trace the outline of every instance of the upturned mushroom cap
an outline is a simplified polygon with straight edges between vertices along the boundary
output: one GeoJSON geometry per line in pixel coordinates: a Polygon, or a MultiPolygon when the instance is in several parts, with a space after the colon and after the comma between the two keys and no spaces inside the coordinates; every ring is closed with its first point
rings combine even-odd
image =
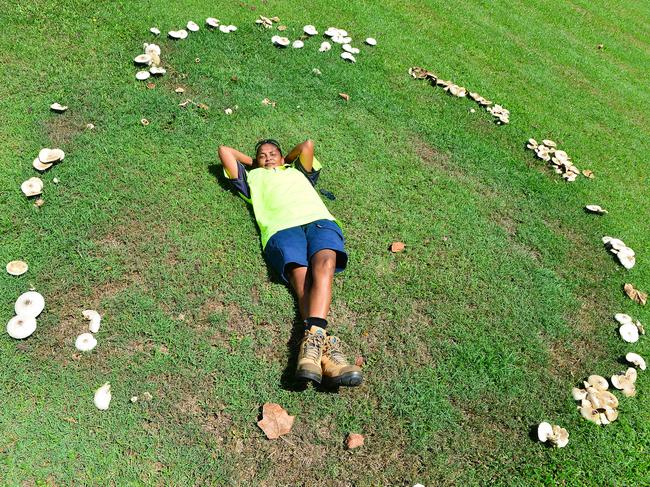
{"type": "Polygon", "coordinates": [[[86,319],[90,321],[89,328],[92,333],[97,333],[99,330],[101,322],[101,315],[97,311],[93,310],[85,310],[81,313],[86,319]]]}
{"type": "Polygon", "coordinates": [[[161,32],[158,28],[154,27],[152,27],[149,29],[151,33],[155,35],[159,35],[161,32]]]}
{"type": "Polygon", "coordinates": [[[642,370],[646,370],[646,363],[642,356],[638,354],[632,352],[628,352],[625,357],[628,362],[633,364],[638,367],[642,370]]]}
{"type": "Polygon", "coordinates": [[[295,40],[294,42],[293,40],[292,47],[298,49],[305,47],[304,46],[304,42],[300,40],[295,40]]]}
{"type": "Polygon", "coordinates": [[[605,408],[605,413],[604,413],[609,422],[613,422],[614,421],[618,418],[618,411],[614,408],[605,408]]]}
{"type": "Polygon", "coordinates": [[[622,390],[633,385],[633,383],[630,378],[629,378],[624,374],[616,374],[611,377],[612,384],[617,390],[622,390]]]}
{"type": "Polygon", "coordinates": [[[29,316],[23,316],[17,315],[10,319],[6,327],[7,332],[13,339],[24,339],[31,335],[36,329],[37,325],[35,317],[29,316]]]}
{"type": "Polygon", "coordinates": [[[355,63],[356,61],[355,57],[350,53],[348,52],[344,52],[341,54],[341,58],[352,63],[355,63]]]}
{"type": "Polygon", "coordinates": [[[540,442],[546,442],[549,436],[553,434],[553,432],[551,424],[547,422],[543,422],[538,425],[537,434],[540,442]]]}
{"type": "Polygon", "coordinates": [[[617,256],[620,263],[628,270],[633,268],[635,264],[635,254],[633,250],[628,247],[626,247],[618,251],[617,256]]]}
{"type": "Polygon", "coordinates": [[[552,425],[552,433],[549,437],[550,442],[555,446],[559,448],[565,447],[568,443],[569,437],[568,431],[564,428],[562,428],[558,425],[552,425]]]}
{"type": "Polygon", "coordinates": [[[41,194],[43,187],[43,182],[39,178],[33,177],[25,181],[21,185],[21,189],[25,196],[29,197],[41,194]]]}
{"type": "Polygon", "coordinates": [[[370,37],[365,39],[365,43],[371,46],[376,46],[377,44],[377,42],[375,38],[370,37]]]}
{"type": "Polygon", "coordinates": [[[40,171],[44,171],[50,168],[53,164],[53,163],[42,163],[38,157],[36,158],[35,158],[33,162],[33,166],[36,170],[40,171]]]}
{"type": "Polygon", "coordinates": [[[278,36],[274,36],[275,40],[275,42],[274,40],[275,45],[282,47],[287,47],[291,43],[289,39],[285,37],[278,36]]]}
{"type": "Polygon", "coordinates": [[[211,17],[207,17],[205,22],[209,27],[216,28],[219,26],[219,20],[215,18],[211,17]]]}
{"type": "Polygon", "coordinates": [[[66,111],[68,108],[67,106],[63,106],[57,102],[50,105],[51,110],[61,113],[66,111]]]}
{"type": "Polygon", "coordinates": [[[598,205],[586,205],[585,208],[588,211],[592,213],[601,214],[606,214],[609,212],[598,205]]]}
{"type": "Polygon", "coordinates": [[[587,380],[587,383],[599,391],[604,391],[608,389],[608,384],[607,380],[603,377],[598,375],[590,375],[587,380]]]}
{"type": "Polygon", "coordinates": [[[108,410],[112,396],[110,389],[110,385],[107,381],[104,385],[97,389],[94,395],[94,403],[97,408],[101,410],[108,410]]]}
{"type": "Polygon", "coordinates": [[[75,347],[79,350],[83,352],[90,351],[94,349],[97,345],[97,341],[91,333],[83,333],[76,338],[75,343],[75,347]]]}
{"type": "Polygon", "coordinates": [[[26,262],[19,260],[15,260],[10,262],[6,266],[6,271],[11,275],[15,276],[19,276],[27,272],[28,268],[28,264],[26,262]]]}
{"type": "Polygon", "coordinates": [[[638,341],[639,337],[639,331],[634,323],[623,323],[619,329],[619,334],[623,340],[629,343],[634,343],[638,341]]]}
{"type": "Polygon", "coordinates": [[[624,374],[627,379],[633,383],[635,383],[637,379],[637,371],[636,369],[632,367],[628,367],[628,368],[624,374]]]}
{"type": "Polygon", "coordinates": [[[26,317],[24,316],[36,318],[43,310],[45,305],[43,296],[37,292],[33,291],[28,291],[19,296],[15,303],[14,307],[16,315],[26,317]]]}
{"type": "Polygon", "coordinates": [[[587,392],[586,390],[575,387],[572,390],[572,397],[577,401],[581,401],[587,397],[587,392]]]}
{"type": "Polygon", "coordinates": [[[39,151],[38,158],[42,163],[53,163],[64,159],[65,153],[60,149],[54,149],[44,148],[39,151]]]}
{"type": "Polygon", "coordinates": [[[152,61],[152,57],[148,54],[140,54],[134,58],[134,62],[137,64],[149,65],[152,61]]]}
{"type": "Polygon", "coordinates": [[[303,28],[304,33],[310,36],[313,36],[318,34],[318,32],[315,27],[316,26],[310,25],[305,25],[303,28]]]}
{"type": "Polygon", "coordinates": [[[585,405],[578,408],[582,417],[587,420],[593,422],[597,424],[601,424],[599,412],[595,409],[589,405],[585,405]]]}
{"type": "Polygon", "coordinates": [[[186,25],[188,31],[195,32],[199,31],[199,27],[196,23],[192,21],[188,21],[186,25]]]}
{"type": "Polygon", "coordinates": [[[319,50],[321,52],[325,52],[330,50],[331,49],[331,45],[329,42],[325,41],[321,43],[319,50]]]}

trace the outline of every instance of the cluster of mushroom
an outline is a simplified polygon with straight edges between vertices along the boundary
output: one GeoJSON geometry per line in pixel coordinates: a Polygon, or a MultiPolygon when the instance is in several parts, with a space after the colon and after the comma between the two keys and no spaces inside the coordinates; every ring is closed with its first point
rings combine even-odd
{"type": "Polygon", "coordinates": [[[625,244],[622,240],[608,236],[602,237],[602,241],[608,251],[616,255],[620,263],[628,270],[633,268],[636,262],[635,259],[635,252],[625,244]]]}
{"type": "Polygon", "coordinates": [[[566,152],[557,148],[557,144],[553,140],[544,139],[540,145],[536,140],[531,138],[526,145],[527,148],[533,150],[538,158],[546,162],[550,162],[557,174],[561,174],[564,179],[568,182],[572,182],[576,180],[577,176],[580,174],[580,170],[574,165],[566,152]]]}
{"type": "Polygon", "coordinates": [[[637,370],[633,367],[629,367],[624,373],[613,375],[610,380],[612,384],[616,389],[621,390],[626,397],[632,397],[636,395],[636,389],[635,384],[637,377],[637,370]]]}
{"type": "Polygon", "coordinates": [[[567,430],[557,425],[552,425],[546,421],[539,424],[537,432],[539,441],[546,443],[547,442],[553,446],[559,448],[565,447],[569,441],[569,435],[567,430]]]}
{"type": "Polygon", "coordinates": [[[493,105],[492,101],[488,100],[476,92],[470,92],[465,87],[458,85],[451,81],[440,78],[435,74],[421,67],[410,67],[408,73],[415,79],[426,79],[430,81],[433,86],[440,86],[448,93],[459,98],[463,98],[468,96],[495,117],[497,124],[505,124],[509,123],[509,119],[510,111],[499,105],[493,105]]]}
{"type": "Polygon", "coordinates": [[[8,321],[6,328],[7,333],[14,339],[23,339],[28,337],[33,334],[37,327],[36,319],[44,309],[45,303],[43,296],[37,292],[33,291],[29,291],[20,295],[15,304],[14,309],[16,315],[8,321]]]}
{"type": "Polygon", "coordinates": [[[166,70],[160,66],[161,62],[160,56],[161,54],[161,50],[159,46],[155,44],[144,43],[144,53],[139,55],[134,58],[134,64],[142,66],[148,66],[148,70],[141,70],[136,73],[136,79],[141,80],[146,80],[152,75],[162,75],[166,73],[166,70]]]}
{"type": "Polygon", "coordinates": [[[645,330],[639,319],[635,322],[630,315],[622,313],[617,313],[614,317],[617,322],[621,325],[619,328],[619,334],[624,341],[630,343],[636,343],[639,339],[639,335],[645,334],[645,330]]]}
{"type": "MultiPolygon", "coordinates": [[[[261,25],[265,28],[269,29],[273,27],[273,23],[279,23],[280,21],[279,17],[275,16],[270,18],[260,15],[258,19],[254,20],[256,24],[261,25]]],[[[278,26],[278,30],[281,31],[286,30],[286,26],[278,26]]]]}
{"type": "Polygon", "coordinates": [[[615,395],[608,391],[609,384],[604,377],[597,375],[591,375],[584,383],[584,389],[577,388],[573,388],[572,393],[574,399],[581,402],[578,408],[582,417],[599,425],[606,425],[618,418],[618,407],[619,403],[618,399],[615,395]]]}
{"type": "MultiPolygon", "coordinates": [[[[351,45],[352,40],[347,31],[334,27],[329,27],[324,33],[334,44],[340,44],[342,49],[341,58],[352,63],[356,62],[355,55],[360,53],[360,49],[351,45]]],[[[300,48],[304,47],[304,40],[319,34],[314,25],[305,25],[303,29],[304,36],[291,42],[289,38],[276,35],[271,38],[272,43],[278,47],[286,47],[290,45],[294,48],[300,48]]],[[[323,41],[320,45],[319,52],[326,52],[332,49],[332,44],[327,41],[323,41]]],[[[263,16],[255,22],[263,24],[265,27],[269,27],[273,24],[268,24],[266,20],[272,21],[274,19],[267,19],[263,16]]],[[[366,45],[375,46],[378,42],[373,38],[367,38],[365,41],[366,45]]],[[[277,30],[286,30],[280,28],[285,26],[279,26],[277,30]]]]}
{"type": "Polygon", "coordinates": [[[82,314],[89,322],[89,328],[90,332],[81,333],[75,340],[75,347],[80,351],[84,352],[93,350],[97,346],[97,341],[93,334],[97,333],[99,330],[101,322],[101,316],[96,310],[84,310],[82,314]]]}

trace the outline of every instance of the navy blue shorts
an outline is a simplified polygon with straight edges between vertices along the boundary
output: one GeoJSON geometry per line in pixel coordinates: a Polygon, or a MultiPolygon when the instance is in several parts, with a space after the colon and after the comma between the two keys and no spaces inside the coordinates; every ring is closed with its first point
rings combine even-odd
{"type": "Polygon", "coordinates": [[[290,264],[307,267],[313,255],[320,250],[328,249],[336,251],[336,273],[343,271],[347,265],[348,257],[344,247],[344,239],[341,229],[334,221],[323,219],[299,226],[293,227],[279,231],[270,238],[264,250],[264,254],[269,264],[282,278],[285,282],[289,282],[286,273],[286,266],[290,264]]]}

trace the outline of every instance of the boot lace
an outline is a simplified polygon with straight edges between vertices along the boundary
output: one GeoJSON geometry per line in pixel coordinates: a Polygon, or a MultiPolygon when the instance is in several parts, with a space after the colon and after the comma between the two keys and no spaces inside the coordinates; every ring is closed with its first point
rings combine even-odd
{"type": "Polygon", "coordinates": [[[332,344],[332,340],[328,344],[326,352],[330,359],[335,363],[341,365],[348,365],[348,363],[344,355],[343,356],[342,344],[340,340],[336,339],[332,344]]]}
{"type": "Polygon", "coordinates": [[[319,355],[322,349],[324,341],[324,336],[319,334],[310,334],[307,338],[304,345],[304,357],[310,360],[315,361],[319,360],[319,355]]]}

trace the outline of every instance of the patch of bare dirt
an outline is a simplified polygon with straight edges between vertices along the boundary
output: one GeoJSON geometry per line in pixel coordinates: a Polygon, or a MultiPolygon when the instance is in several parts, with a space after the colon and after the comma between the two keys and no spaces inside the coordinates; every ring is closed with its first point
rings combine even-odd
{"type": "Polygon", "coordinates": [[[86,122],[73,112],[69,111],[62,114],[53,114],[45,119],[43,123],[45,131],[51,146],[65,149],[74,139],[78,134],[86,130],[86,122]]]}

